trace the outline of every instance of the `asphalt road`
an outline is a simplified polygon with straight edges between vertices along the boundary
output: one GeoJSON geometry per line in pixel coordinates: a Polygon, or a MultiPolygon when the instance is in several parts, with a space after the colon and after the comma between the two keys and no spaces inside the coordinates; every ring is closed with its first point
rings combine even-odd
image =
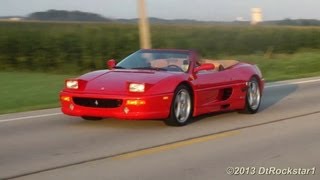
{"type": "Polygon", "coordinates": [[[255,179],[320,179],[320,143],[318,139],[320,135],[320,77],[315,78],[281,82],[270,84],[266,87],[260,112],[254,115],[247,115],[234,112],[207,115],[196,118],[195,122],[183,127],[168,127],[160,121],[122,121],[111,119],[95,122],[84,121],[78,118],[62,115],[58,109],[53,109],[21,113],[9,114],[0,116],[0,179],[113,179],[147,180],[152,179],[255,179]],[[308,175],[298,175],[308,173],[308,175]]]}

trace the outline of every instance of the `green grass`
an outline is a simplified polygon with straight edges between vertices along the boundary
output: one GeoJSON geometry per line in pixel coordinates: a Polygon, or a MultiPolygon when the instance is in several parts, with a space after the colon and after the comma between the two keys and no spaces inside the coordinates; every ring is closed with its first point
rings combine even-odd
{"type": "MultiPolygon", "coordinates": [[[[0,84],[1,82],[0,95],[1,103],[0,110],[0,114],[39,109],[58,107],[59,103],[58,95],[63,86],[64,80],[65,78],[74,77],[71,75],[59,75],[42,73],[24,72],[0,72],[0,84]]],[[[261,69],[264,76],[267,81],[273,81],[316,76],[320,76],[320,51],[306,51],[293,54],[276,54],[267,56],[265,55],[249,55],[231,56],[224,59],[239,59],[247,62],[256,63],[261,69]]],[[[213,59],[217,58],[212,57],[213,59]]]]}
{"type": "Polygon", "coordinates": [[[269,56],[263,55],[246,55],[228,57],[232,59],[237,59],[257,64],[261,70],[267,82],[274,81],[301,78],[316,76],[320,76],[320,50],[314,50],[312,51],[306,51],[300,52],[293,54],[281,54],[267,55],[269,56]]]}
{"type": "Polygon", "coordinates": [[[0,114],[31,110],[50,108],[54,107],[58,107],[59,103],[59,99],[58,94],[63,86],[64,79],[71,76],[63,75],[57,75],[41,73],[12,72],[0,72],[0,85],[1,83],[0,92],[0,97],[1,101],[0,108],[0,114]]]}

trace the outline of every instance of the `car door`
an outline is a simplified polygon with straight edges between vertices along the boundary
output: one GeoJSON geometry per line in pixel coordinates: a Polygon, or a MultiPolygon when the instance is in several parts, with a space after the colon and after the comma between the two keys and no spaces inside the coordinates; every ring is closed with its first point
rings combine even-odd
{"type": "Polygon", "coordinates": [[[195,100],[194,105],[196,110],[198,111],[197,114],[201,114],[215,111],[220,109],[222,104],[225,99],[224,98],[225,92],[232,88],[231,81],[231,77],[228,72],[228,70],[222,71],[217,71],[213,70],[215,71],[201,71],[196,74],[193,81],[195,92],[195,100]]]}

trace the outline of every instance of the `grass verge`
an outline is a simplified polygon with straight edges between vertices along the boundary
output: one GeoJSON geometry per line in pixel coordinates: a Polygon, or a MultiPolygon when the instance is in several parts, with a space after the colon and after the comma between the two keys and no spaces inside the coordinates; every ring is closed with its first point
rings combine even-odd
{"type": "Polygon", "coordinates": [[[0,72],[0,82],[1,86],[0,91],[0,97],[1,101],[0,108],[0,114],[24,111],[57,107],[59,106],[58,99],[59,101],[58,94],[63,86],[64,79],[69,76],[65,75],[57,75],[41,73],[15,72],[0,72]]]}
{"type": "Polygon", "coordinates": [[[253,63],[258,65],[261,70],[264,77],[268,82],[282,80],[301,78],[316,76],[320,76],[320,50],[310,50],[308,51],[304,51],[292,54],[271,54],[251,55],[233,56],[228,58],[233,59],[238,59],[242,61],[253,63]]]}

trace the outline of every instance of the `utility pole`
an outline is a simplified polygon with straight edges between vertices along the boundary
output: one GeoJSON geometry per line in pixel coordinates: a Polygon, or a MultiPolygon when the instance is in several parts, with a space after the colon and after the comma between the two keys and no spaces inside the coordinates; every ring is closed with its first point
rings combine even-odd
{"type": "Polygon", "coordinates": [[[146,9],[145,4],[145,0],[138,0],[138,5],[139,21],[139,25],[140,43],[140,47],[143,49],[150,49],[151,47],[150,32],[149,21],[148,21],[146,9]]]}

